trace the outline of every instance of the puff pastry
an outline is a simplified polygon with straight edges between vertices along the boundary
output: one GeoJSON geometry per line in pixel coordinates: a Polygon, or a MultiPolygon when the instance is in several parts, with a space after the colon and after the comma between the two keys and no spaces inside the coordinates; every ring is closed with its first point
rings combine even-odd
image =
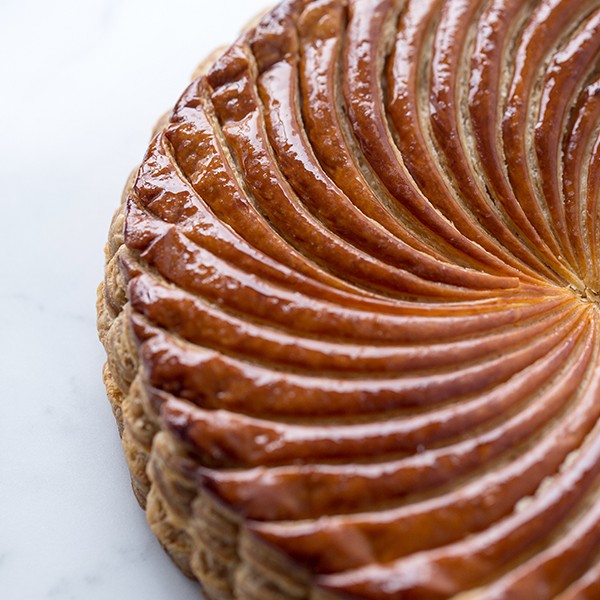
{"type": "Polygon", "coordinates": [[[98,295],[98,326],[108,356],[104,381],[119,425],[136,495],[157,537],[178,566],[201,583],[207,597],[215,600],[328,599],[600,599],[600,340],[598,304],[600,285],[600,0],[286,0],[201,68],[170,114],[158,126],[143,162],[131,177],[110,230],[105,278],[98,295]]]}

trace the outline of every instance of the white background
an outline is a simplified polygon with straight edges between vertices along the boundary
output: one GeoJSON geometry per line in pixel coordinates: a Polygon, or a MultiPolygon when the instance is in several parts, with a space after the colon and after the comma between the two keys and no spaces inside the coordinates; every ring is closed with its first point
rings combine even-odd
{"type": "Polygon", "coordinates": [[[267,4],[269,0],[0,0],[0,599],[5,600],[71,600],[185,600],[199,597],[198,587],[181,576],[155,541],[131,492],[116,427],[100,379],[104,356],[95,331],[95,291],[102,274],[103,248],[110,219],[129,171],[142,159],[154,121],[174,104],[198,62],[215,47],[234,40],[240,28],[267,4]]]}

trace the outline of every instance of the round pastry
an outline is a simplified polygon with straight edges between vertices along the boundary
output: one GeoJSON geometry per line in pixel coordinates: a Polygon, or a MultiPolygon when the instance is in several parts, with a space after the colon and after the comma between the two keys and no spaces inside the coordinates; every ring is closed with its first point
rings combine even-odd
{"type": "Polygon", "coordinates": [[[158,539],[182,571],[200,581],[207,597],[216,600],[335,599],[600,599],[600,218],[600,0],[287,0],[204,66],[156,131],[143,162],[131,178],[110,229],[105,280],[99,291],[99,332],[108,354],[104,380],[120,429],[135,492],[158,539]]]}

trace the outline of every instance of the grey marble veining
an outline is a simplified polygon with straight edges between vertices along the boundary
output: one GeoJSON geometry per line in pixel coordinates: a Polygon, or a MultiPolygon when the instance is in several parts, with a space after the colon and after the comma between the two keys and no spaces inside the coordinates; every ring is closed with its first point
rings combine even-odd
{"type": "Polygon", "coordinates": [[[197,63],[212,49],[235,38],[240,27],[266,4],[264,0],[175,0],[168,2],[137,0],[57,0],[53,2],[2,0],[0,8],[0,391],[3,406],[0,421],[0,599],[5,600],[71,599],[186,600],[199,597],[197,586],[178,573],[152,535],[131,492],[116,427],[100,380],[104,355],[95,332],[95,291],[102,274],[102,251],[111,216],[128,173],[143,156],[153,122],[178,99],[197,63]]]}

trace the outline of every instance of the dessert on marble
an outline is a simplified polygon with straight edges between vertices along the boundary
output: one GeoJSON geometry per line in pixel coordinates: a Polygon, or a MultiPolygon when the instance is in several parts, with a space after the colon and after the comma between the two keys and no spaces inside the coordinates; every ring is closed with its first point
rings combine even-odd
{"type": "Polygon", "coordinates": [[[288,0],[275,8],[227,49],[206,64],[158,128],[140,168],[133,174],[110,229],[105,280],[99,291],[99,332],[108,354],[104,381],[121,431],[135,493],[161,543],[182,571],[200,581],[207,597],[216,599],[589,599],[600,598],[600,344],[598,301],[600,286],[600,0],[288,0]]]}

